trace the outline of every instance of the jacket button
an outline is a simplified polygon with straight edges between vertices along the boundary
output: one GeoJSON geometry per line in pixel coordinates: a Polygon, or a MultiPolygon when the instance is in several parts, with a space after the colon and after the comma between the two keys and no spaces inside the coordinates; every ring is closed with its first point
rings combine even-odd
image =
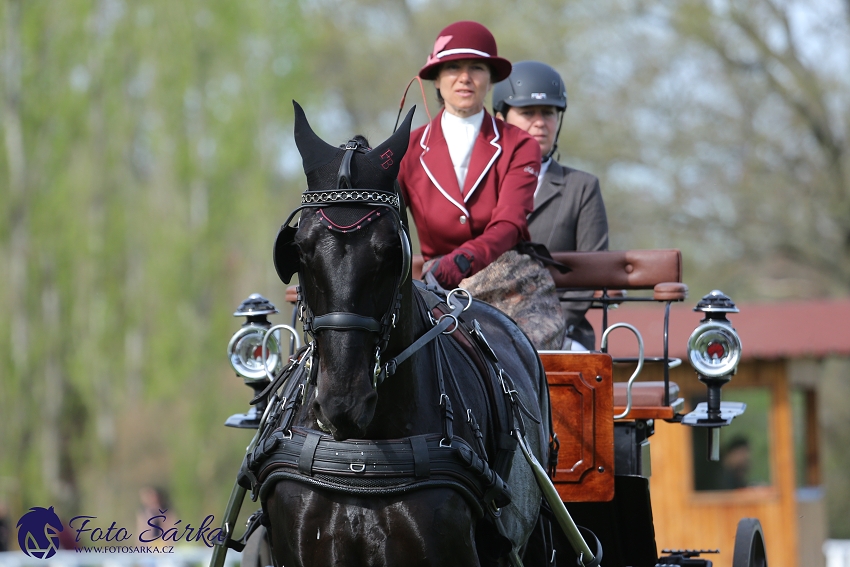
{"type": "Polygon", "coordinates": [[[459,218],[459,222],[464,225],[467,221],[467,217],[465,215],[461,215],[459,218]]]}

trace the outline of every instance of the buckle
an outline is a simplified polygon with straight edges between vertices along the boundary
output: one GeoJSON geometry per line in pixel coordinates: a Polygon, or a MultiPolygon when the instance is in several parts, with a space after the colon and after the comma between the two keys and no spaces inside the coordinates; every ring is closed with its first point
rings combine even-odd
{"type": "Polygon", "coordinates": [[[347,150],[355,150],[359,148],[361,144],[357,141],[353,140],[350,140],[346,143],[345,148],[347,150]]]}

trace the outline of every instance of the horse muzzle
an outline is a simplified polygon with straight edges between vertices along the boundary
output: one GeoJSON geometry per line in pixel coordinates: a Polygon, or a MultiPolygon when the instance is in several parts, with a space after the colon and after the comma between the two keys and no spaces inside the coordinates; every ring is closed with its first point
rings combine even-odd
{"type": "Polygon", "coordinates": [[[320,371],[316,397],[312,404],[312,408],[316,418],[322,428],[332,434],[335,440],[340,441],[353,438],[364,438],[366,431],[374,417],[378,397],[370,381],[363,380],[359,382],[361,386],[354,388],[325,388],[328,378],[322,376],[320,371]]]}

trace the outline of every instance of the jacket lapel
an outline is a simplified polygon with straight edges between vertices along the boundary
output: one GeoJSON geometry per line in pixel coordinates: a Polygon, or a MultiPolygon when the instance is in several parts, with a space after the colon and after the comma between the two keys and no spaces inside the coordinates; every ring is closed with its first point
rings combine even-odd
{"type": "Polygon", "coordinates": [[[502,150],[500,142],[501,137],[495,124],[495,120],[485,110],[479,134],[474,144],[464,185],[464,202],[468,201],[479,186],[483,178],[495,162],[497,157],[501,154],[502,150]]]}
{"type": "Polygon", "coordinates": [[[442,195],[446,199],[468,216],[469,214],[464,204],[444,135],[441,127],[442,113],[435,117],[424,131],[419,142],[422,152],[419,159],[426,174],[442,195]]]}
{"type": "Polygon", "coordinates": [[[564,168],[557,162],[553,160],[543,177],[543,181],[534,199],[534,213],[530,216],[537,216],[536,213],[550,204],[553,199],[559,195],[565,183],[564,172],[564,168]]]}

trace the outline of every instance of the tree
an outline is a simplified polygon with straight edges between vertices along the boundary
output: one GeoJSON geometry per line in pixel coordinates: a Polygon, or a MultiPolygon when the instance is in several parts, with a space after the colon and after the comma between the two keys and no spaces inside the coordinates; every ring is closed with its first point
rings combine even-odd
{"type": "Polygon", "coordinates": [[[138,5],[116,0],[53,2],[8,0],[2,3],[3,154],[0,158],[0,258],[8,259],[0,305],[0,411],[8,425],[0,433],[0,494],[17,511],[49,501],[71,515],[97,502],[101,513],[131,516],[138,486],[154,482],[171,485],[179,507],[189,515],[219,504],[233,475],[232,452],[244,447],[245,439],[220,436],[221,419],[244,405],[220,392],[241,389],[219,355],[235,322],[229,315],[243,298],[275,277],[268,250],[281,213],[292,205],[278,161],[295,85],[311,91],[305,65],[291,57],[292,44],[306,44],[298,3],[285,1],[248,3],[153,1],[138,5]],[[194,490],[199,481],[222,492],[194,490]]]}
{"type": "Polygon", "coordinates": [[[683,242],[691,278],[735,291],[736,297],[756,299],[845,295],[850,287],[850,164],[845,136],[850,124],[847,77],[850,34],[845,6],[832,2],[807,3],[758,0],[731,3],[693,0],[649,5],[633,4],[633,19],[625,28],[630,35],[629,44],[639,46],[627,60],[628,78],[612,95],[628,101],[624,118],[632,127],[634,149],[608,167],[609,174],[620,169],[613,180],[632,196],[652,204],[636,226],[643,231],[652,217],[670,220],[657,226],[655,246],[664,242],[683,242]]]}

